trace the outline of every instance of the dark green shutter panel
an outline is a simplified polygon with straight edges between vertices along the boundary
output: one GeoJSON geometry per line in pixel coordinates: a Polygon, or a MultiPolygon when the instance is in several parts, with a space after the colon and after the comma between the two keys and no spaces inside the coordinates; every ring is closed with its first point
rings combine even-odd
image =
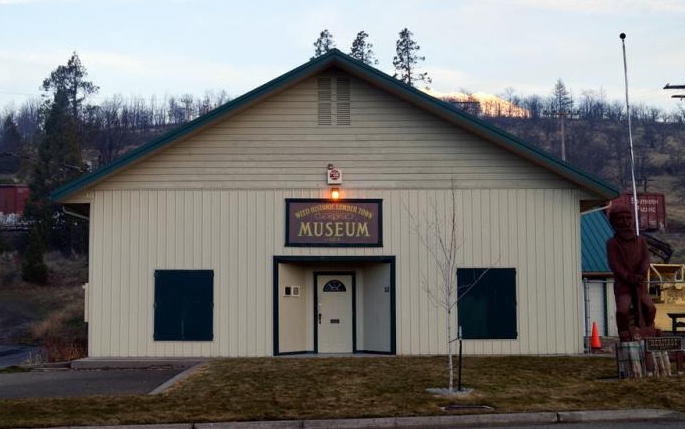
{"type": "Polygon", "coordinates": [[[209,341],[213,339],[213,270],[156,270],[155,275],[155,296],[154,339],[158,341],[209,341]]]}
{"type": "Polygon", "coordinates": [[[162,341],[167,340],[178,340],[180,335],[181,329],[180,320],[179,316],[182,312],[182,279],[173,271],[160,270],[155,272],[154,339],[162,341]]]}
{"type": "Polygon", "coordinates": [[[459,294],[458,309],[458,323],[462,328],[463,339],[517,339],[516,304],[516,273],[514,268],[491,268],[478,280],[485,270],[481,268],[476,269],[465,268],[457,270],[457,281],[459,294]]]}

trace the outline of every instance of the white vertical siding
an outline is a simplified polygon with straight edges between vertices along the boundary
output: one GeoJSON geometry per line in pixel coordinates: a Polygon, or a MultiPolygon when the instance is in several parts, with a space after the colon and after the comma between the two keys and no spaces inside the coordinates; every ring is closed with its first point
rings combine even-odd
{"type": "MultiPolygon", "coordinates": [[[[383,198],[384,248],[284,248],[285,198],[326,196],[320,190],[282,190],[116,190],[92,191],[89,355],[94,356],[260,356],[272,354],[272,256],[278,255],[396,255],[397,354],[429,354],[445,352],[445,320],[441,310],[431,305],[420,285],[424,276],[430,283],[438,280],[437,269],[419,239],[409,213],[420,223],[422,234],[435,205],[446,223],[445,207],[450,205],[451,190],[346,190],[344,197],[383,198]],[[154,269],[214,269],[214,342],[153,342],[154,269]]],[[[526,354],[571,353],[581,351],[582,306],[577,285],[580,271],[578,191],[569,189],[525,190],[508,189],[456,190],[457,214],[461,244],[459,258],[461,267],[512,267],[517,269],[517,340],[466,341],[465,352],[481,354],[526,354]]]]}

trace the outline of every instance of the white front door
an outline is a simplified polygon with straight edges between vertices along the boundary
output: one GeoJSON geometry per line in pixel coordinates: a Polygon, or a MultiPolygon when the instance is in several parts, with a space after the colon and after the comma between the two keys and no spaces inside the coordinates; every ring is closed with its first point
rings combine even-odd
{"type": "Polygon", "coordinates": [[[318,353],[353,353],[353,318],[352,303],[353,277],[349,274],[340,275],[330,274],[318,274],[316,277],[318,301],[317,305],[318,353]]]}

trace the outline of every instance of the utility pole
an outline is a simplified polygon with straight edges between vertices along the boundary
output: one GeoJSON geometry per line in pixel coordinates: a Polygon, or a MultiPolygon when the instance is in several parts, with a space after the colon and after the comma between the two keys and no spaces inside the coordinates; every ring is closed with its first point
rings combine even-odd
{"type": "MultiPolygon", "coordinates": [[[[665,90],[673,89],[677,89],[681,90],[685,89],[685,85],[670,85],[670,83],[668,83],[662,88],[665,90]]],[[[677,95],[672,95],[671,98],[676,98],[681,100],[685,99],[685,94],[675,94],[677,95]]]]}
{"type": "Polygon", "coordinates": [[[568,112],[562,111],[556,111],[552,113],[553,115],[560,118],[560,123],[561,145],[561,157],[563,161],[566,161],[566,156],[565,133],[565,119],[568,115],[568,112]]]}

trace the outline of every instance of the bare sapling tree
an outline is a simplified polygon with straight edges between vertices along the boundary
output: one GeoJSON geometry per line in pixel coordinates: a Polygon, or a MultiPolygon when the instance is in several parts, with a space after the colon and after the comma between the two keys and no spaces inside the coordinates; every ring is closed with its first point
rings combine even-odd
{"type": "Polygon", "coordinates": [[[454,180],[452,180],[450,199],[445,205],[445,211],[439,210],[436,200],[429,200],[430,213],[426,215],[426,221],[421,223],[416,215],[405,204],[405,209],[409,215],[412,225],[412,229],[416,234],[421,244],[426,250],[430,259],[435,265],[438,275],[435,280],[430,280],[424,271],[419,272],[421,285],[432,305],[441,309],[445,312],[446,333],[445,339],[448,359],[448,370],[449,374],[448,389],[449,393],[454,393],[454,358],[453,345],[460,337],[454,326],[453,317],[458,301],[477,285],[490,269],[485,269],[471,283],[458,285],[457,270],[460,250],[462,246],[458,223],[456,189],[454,180]]]}

